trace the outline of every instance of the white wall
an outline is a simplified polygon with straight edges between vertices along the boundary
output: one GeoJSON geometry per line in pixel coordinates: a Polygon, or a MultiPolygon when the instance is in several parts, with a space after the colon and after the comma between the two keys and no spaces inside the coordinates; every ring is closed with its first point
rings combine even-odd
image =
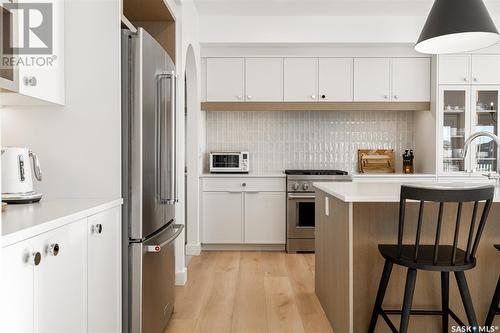
{"type": "Polygon", "coordinates": [[[120,49],[120,14],[118,0],[93,1],[81,0],[65,0],[65,69],[66,103],[64,107],[53,106],[35,107],[5,107],[1,109],[2,125],[2,146],[27,146],[39,155],[43,173],[43,182],[35,184],[36,190],[44,193],[45,197],[121,197],[121,138],[121,125],[120,92],[121,88],[120,49]]]}

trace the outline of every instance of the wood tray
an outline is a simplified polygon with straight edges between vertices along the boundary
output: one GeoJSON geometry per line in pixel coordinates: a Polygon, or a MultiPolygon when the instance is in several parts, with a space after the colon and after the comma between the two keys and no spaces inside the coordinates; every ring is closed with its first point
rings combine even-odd
{"type": "Polygon", "coordinates": [[[361,173],[395,173],[395,157],[393,149],[385,150],[378,150],[358,149],[358,171],[361,173]]]}

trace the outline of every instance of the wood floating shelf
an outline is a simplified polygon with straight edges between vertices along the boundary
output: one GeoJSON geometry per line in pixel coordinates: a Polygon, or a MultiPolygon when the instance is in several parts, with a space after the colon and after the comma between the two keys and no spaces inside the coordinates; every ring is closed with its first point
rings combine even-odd
{"type": "Polygon", "coordinates": [[[430,102],[201,102],[201,111],[430,111],[430,102]]]}

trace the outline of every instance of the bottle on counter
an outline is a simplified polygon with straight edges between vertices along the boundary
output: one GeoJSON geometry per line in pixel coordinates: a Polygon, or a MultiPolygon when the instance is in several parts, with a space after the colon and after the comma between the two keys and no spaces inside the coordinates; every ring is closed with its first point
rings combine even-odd
{"type": "Polygon", "coordinates": [[[405,153],[402,155],[403,159],[403,168],[402,172],[405,174],[410,174],[414,173],[414,164],[413,166],[414,155],[413,150],[405,150],[405,153]]]}

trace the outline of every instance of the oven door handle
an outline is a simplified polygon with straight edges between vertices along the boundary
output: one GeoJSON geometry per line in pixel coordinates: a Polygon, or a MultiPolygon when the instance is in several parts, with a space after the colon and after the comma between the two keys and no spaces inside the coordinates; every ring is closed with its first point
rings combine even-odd
{"type": "Polygon", "coordinates": [[[300,195],[294,194],[288,194],[288,198],[289,200],[300,199],[313,199],[315,198],[315,194],[309,194],[311,195],[304,194],[300,195]]]}

